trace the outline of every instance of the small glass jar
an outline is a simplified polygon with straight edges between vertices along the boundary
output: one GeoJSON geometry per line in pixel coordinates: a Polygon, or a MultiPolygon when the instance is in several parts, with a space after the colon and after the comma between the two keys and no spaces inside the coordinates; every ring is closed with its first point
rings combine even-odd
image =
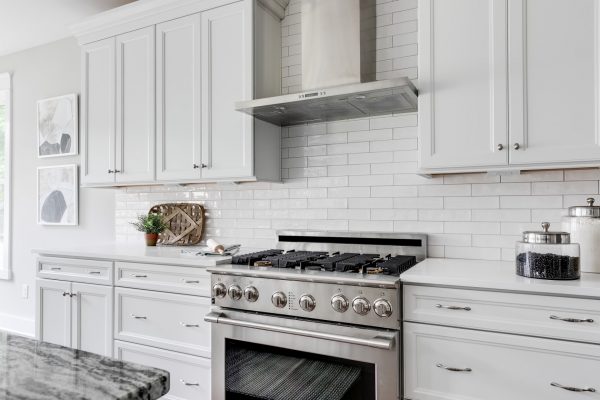
{"type": "Polygon", "coordinates": [[[587,198],[587,205],[575,206],[569,208],[567,216],[563,218],[563,229],[571,234],[571,241],[580,244],[581,260],[581,271],[585,272],[600,273],[600,207],[594,205],[594,198],[587,198]]]}
{"type": "Polygon", "coordinates": [[[571,280],[580,278],[580,249],[578,243],[571,243],[570,234],[566,232],[549,232],[550,223],[544,222],[542,225],[543,231],[528,231],[523,233],[523,240],[516,243],[516,273],[518,275],[530,278],[556,280],[571,280]]]}

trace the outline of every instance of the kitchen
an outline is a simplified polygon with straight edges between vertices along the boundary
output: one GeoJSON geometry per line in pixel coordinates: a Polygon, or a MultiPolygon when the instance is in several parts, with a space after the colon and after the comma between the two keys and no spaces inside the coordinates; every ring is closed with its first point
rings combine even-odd
{"type": "MultiPolygon", "coordinates": [[[[342,382],[363,382],[354,398],[405,399],[561,399],[594,398],[600,385],[598,340],[600,277],[584,260],[594,255],[575,224],[597,212],[585,199],[599,197],[598,86],[597,0],[397,0],[356,3],[328,1],[321,14],[304,11],[313,1],[137,0],[111,3],[59,20],[60,0],[41,21],[0,1],[0,25],[10,26],[0,60],[1,90],[9,94],[8,173],[4,179],[4,259],[0,274],[0,331],[169,371],[169,399],[226,398],[224,357],[228,345],[250,335],[267,342],[245,350],[285,357],[320,361],[322,369],[353,357],[342,382]],[[230,265],[230,257],[194,255],[205,249],[194,246],[145,246],[143,236],[131,223],[157,205],[190,203],[199,223],[194,241],[212,239],[226,247],[241,244],[234,257],[265,250],[364,254],[413,256],[419,263],[401,276],[345,274],[310,270],[303,274],[264,266],[248,270],[230,265]],[[58,157],[40,157],[39,101],[74,94],[80,108],[71,150],[58,157]],[[563,281],[517,277],[517,256],[538,241],[555,242],[547,252],[564,256],[580,243],[582,278],[563,281]],[[73,219],[67,223],[44,223],[39,191],[43,172],[67,165],[75,168],[73,219]],[[10,49],[11,37],[25,38],[28,19],[51,28],[54,17],[65,27],[63,35],[10,49]],[[542,222],[550,223],[549,232],[568,230],[572,235],[527,235],[533,243],[522,244],[525,231],[542,231],[542,222]],[[252,116],[242,113],[260,107],[271,107],[270,113],[252,116]],[[329,116],[324,110],[329,95],[338,97],[329,116]],[[285,281],[282,287],[260,286],[278,279],[285,281]],[[277,342],[291,353],[272,351],[277,342]],[[305,322],[284,324],[291,316],[305,322]],[[368,95],[371,89],[389,102],[368,95]],[[340,84],[347,92],[329,89],[340,84]]],[[[292,374],[286,384],[298,385],[292,374]]]]}

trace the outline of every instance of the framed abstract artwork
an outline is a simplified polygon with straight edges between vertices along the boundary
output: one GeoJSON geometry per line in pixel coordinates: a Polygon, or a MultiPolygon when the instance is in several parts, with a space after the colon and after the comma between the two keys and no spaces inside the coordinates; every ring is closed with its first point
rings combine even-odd
{"type": "Polygon", "coordinates": [[[45,225],[78,225],[78,171],[76,163],[69,165],[63,165],[42,167],[38,167],[37,171],[38,201],[38,224],[45,225]]]}
{"type": "Polygon", "coordinates": [[[78,102],[76,94],[60,96],[37,101],[37,121],[38,143],[38,157],[42,158],[47,157],[52,157],[74,155],[78,154],[78,102]]]}

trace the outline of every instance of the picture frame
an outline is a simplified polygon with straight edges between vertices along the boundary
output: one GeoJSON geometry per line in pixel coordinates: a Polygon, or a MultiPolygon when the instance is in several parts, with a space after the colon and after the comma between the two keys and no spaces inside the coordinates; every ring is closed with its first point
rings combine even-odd
{"type": "Polygon", "coordinates": [[[79,203],[78,164],[69,164],[67,165],[45,166],[37,168],[37,219],[39,225],[54,225],[75,226],[79,224],[79,203]]]}
{"type": "Polygon", "coordinates": [[[78,115],[78,94],[68,94],[64,95],[48,98],[37,101],[37,146],[38,158],[45,158],[77,155],[79,142],[78,115]]]}

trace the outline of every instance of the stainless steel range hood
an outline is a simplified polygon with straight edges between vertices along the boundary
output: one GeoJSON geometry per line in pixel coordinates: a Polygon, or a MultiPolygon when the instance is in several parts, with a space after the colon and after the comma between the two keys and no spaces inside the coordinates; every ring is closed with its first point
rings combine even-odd
{"type": "Polygon", "coordinates": [[[417,90],[409,79],[404,77],[387,80],[375,81],[375,0],[302,0],[301,20],[302,50],[302,92],[298,93],[235,103],[236,110],[252,115],[257,118],[276,125],[286,126],[310,122],[329,121],[405,112],[413,112],[417,110],[417,90]]]}

